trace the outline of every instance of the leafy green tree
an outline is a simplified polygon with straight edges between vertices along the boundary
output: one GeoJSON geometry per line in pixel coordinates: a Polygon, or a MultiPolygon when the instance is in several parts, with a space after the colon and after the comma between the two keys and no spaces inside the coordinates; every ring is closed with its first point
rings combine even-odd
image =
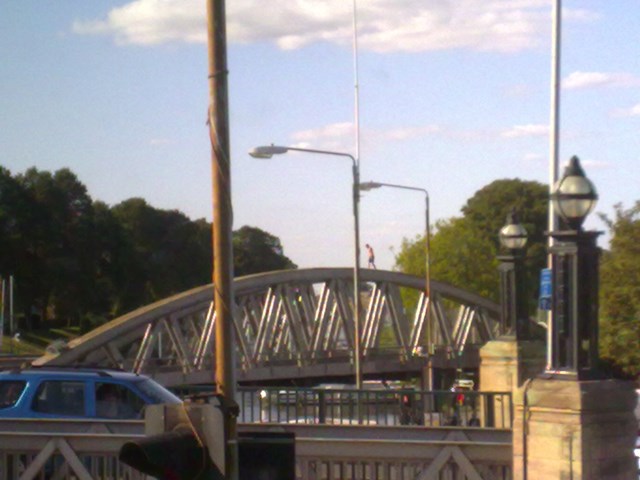
{"type": "Polygon", "coordinates": [[[3,167],[0,167],[0,253],[0,276],[17,275],[24,261],[23,246],[24,239],[30,234],[29,228],[33,223],[30,219],[32,215],[34,205],[29,194],[17,180],[11,176],[11,172],[3,167]]]}
{"type": "Polygon", "coordinates": [[[275,270],[298,268],[289,258],[284,255],[282,246],[280,239],[256,227],[244,226],[233,233],[234,267],[234,275],[237,277],[250,274],[275,270]]]}
{"type": "Polygon", "coordinates": [[[625,373],[633,375],[640,375],[640,201],[631,208],[626,210],[620,205],[616,205],[614,220],[601,216],[607,224],[611,232],[610,250],[603,254],[601,265],[600,310],[600,353],[601,357],[612,362],[625,373]]]}
{"type": "MultiPolygon", "coordinates": [[[[123,227],[107,204],[97,201],[93,205],[94,211],[95,251],[96,263],[95,267],[96,287],[93,297],[93,306],[91,318],[93,324],[98,323],[125,312],[122,297],[127,295],[128,281],[131,263],[135,263],[133,246],[123,227]]],[[[133,305],[138,304],[134,300],[133,305]]]]}
{"type": "MultiPolygon", "coordinates": [[[[545,234],[548,224],[548,187],[538,182],[515,179],[501,179],[493,182],[479,190],[470,198],[462,209],[463,216],[471,222],[471,226],[482,239],[491,241],[494,246],[493,255],[497,256],[500,252],[500,246],[498,233],[505,223],[507,215],[512,208],[516,209],[520,223],[526,228],[528,237],[525,262],[526,285],[529,292],[530,308],[534,309],[537,303],[540,270],[546,267],[547,261],[547,254],[546,250],[547,240],[545,234]]],[[[497,279],[488,298],[498,299],[498,286],[497,279]]]]}
{"type": "Polygon", "coordinates": [[[127,274],[120,288],[120,308],[125,310],[149,303],[186,289],[209,282],[211,278],[211,233],[209,224],[203,220],[194,222],[177,210],[159,210],[149,205],[142,198],[132,198],[113,207],[112,212],[122,227],[130,243],[130,248],[122,252],[126,256],[127,274]]]}
{"type": "Polygon", "coordinates": [[[32,262],[30,274],[20,277],[22,287],[31,287],[32,298],[41,311],[41,318],[46,319],[49,313],[76,321],[90,308],[90,297],[94,288],[93,211],[92,202],[85,187],[69,169],[61,169],[53,174],[32,168],[16,178],[29,193],[33,201],[33,209],[31,235],[26,238],[28,251],[31,255],[32,262]]]}
{"type": "MultiPolygon", "coordinates": [[[[16,282],[15,297],[17,314],[28,318],[23,328],[36,328],[36,318],[63,320],[72,325],[80,324],[84,331],[108,319],[170,295],[211,281],[212,263],[212,225],[203,219],[193,221],[179,211],[156,209],[140,198],[129,199],[111,208],[103,202],[92,200],[85,187],[68,168],[51,173],[33,168],[13,177],[8,169],[0,168],[0,276],[14,275],[16,282]]],[[[254,227],[244,227],[233,234],[237,275],[297,267],[284,254],[279,238],[254,227]]]]}
{"type": "MultiPolygon", "coordinates": [[[[501,252],[498,234],[510,210],[515,207],[518,211],[520,222],[526,227],[529,237],[526,266],[529,288],[533,305],[537,294],[535,290],[540,269],[544,267],[546,261],[544,232],[547,220],[548,191],[545,186],[537,182],[514,179],[506,179],[495,181],[476,192],[466,203],[462,210],[463,216],[438,222],[431,243],[431,278],[450,283],[495,300],[499,297],[499,282],[496,257],[501,252]]],[[[404,240],[396,259],[396,268],[405,272],[423,276],[425,272],[425,260],[424,237],[418,237],[414,241],[404,240]]]]}

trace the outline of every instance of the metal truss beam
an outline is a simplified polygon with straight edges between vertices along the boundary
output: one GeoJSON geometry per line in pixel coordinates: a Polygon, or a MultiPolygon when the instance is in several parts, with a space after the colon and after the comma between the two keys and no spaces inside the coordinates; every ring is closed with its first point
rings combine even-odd
{"type": "MultiPolygon", "coordinates": [[[[353,303],[352,270],[344,267],[271,272],[239,278],[234,281],[235,300],[234,321],[238,378],[248,381],[264,380],[266,376],[277,377],[276,369],[301,378],[314,372],[331,370],[349,373],[353,368],[353,303]]],[[[431,281],[431,299],[425,296],[424,279],[396,272],[363,269],[361,277],[361,306],[365,318],[362,335],[364,372],[371,375],[392,357],[397,364],[415,365],[421,352],[426,351],[426,305],[430,302],[433,337],[436,347],[460,355],[470,346],[476,347],[495,337],[498,331],[499,310],[497,305],[476,295],[444,283],[431,281]]],[[[213,285],[206,285],[168,298],[120,317],[70,342],[60,353],[47,355],[36,360],[36,364],[66,365],[87,363],[128,369],[160,378],[168,385],[200,382],[213,367],[215,311],[212,307],[213,285]]]]}

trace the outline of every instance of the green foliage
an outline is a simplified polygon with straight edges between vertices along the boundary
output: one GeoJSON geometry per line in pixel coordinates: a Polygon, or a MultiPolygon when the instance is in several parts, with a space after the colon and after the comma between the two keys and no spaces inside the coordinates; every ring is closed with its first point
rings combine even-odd
{"type": "MultiPolygon", "coordinates": [[[[526,266],[531,303],[535,304],[537,281],[540,269],[544,268],[546,261],[544,233],[547,221],[547,188],[541,183],[516,179],[496,180],[478,191],[470,198],[462,209],[463,216],[437,222],[431,241],[431,278],[458,286],[494,300],[498,300],[499,279],[497,269],[498,263],[496,258],[500,251],[498,234],[510,210],[515,207],[518,211],[520,221],[527,230],[529,237],[526,266]]],[[[396,258],[396,268],[404,272],[421,276],[425,274],[425,249],[423,236],[410,241],[405,239],[396,258]]]]}
{"type": "Polygon", "coordinates": [[[603,217],[609,227],[611,235],[610,251],[604,253],[601,264],[600,313],[600,355],[606,360],[610,361],[627,374],[640,375],[640,201],[633,207],[625,211],[621,205],[616,205],[614,221],[603,217]]]}
{"type": "Polygon", "coordinates": [[[141,304],[149,303],[194,286],[208,283],[211,278],[211,226],[203,220],[194,222],[177,210],[168,211],[155,209],[139,198],[132,198],[112,207],[112,213],[122,228],[126,241],[122,243],[120,258],[127,271],[119,278],[117,298],[117,313],[121,313],[141,304]]]}
{"type": "Polygon", "coordinates": [[[297,268],[297,266],[287,257],[283,253],[283,248],[278,238],[256,227],[245,226],[234,232],[233,237],[234,264],[235,276],[242,276],[254,273],[277,270],[297,268]]]}
{"type": "Polygon", "coordinates": [[[437,232],[431,243],[433,252],[431,264],[432,268],[432,277],[451,284],[462,287],[485,297],[497,300],[498,281],[496,253],[495,244],[487,237],[479,234],[473,223],[463,218],[455,218],[436,223],[437,232]]]}
{"type": "MultiPolygon", "coordinates": [[[[116,316],[146,304],[211,281],[213,264],[212,257],[212,225],[203,219],[193,221],[179,211],[155,209],[140,198],[129,199],[111,208],[103,202],[91,200],[86,188],[70,170],[62,169],[53,173],[40,171],[34,168],[14,177],[9,170],[0,168],[0,277],[13,275],[15,282],[15,316],[20,322],[19,329],[33,332],[41,321],[55,320],[57,324],[72,325],[86,331],[116,316]]],[[[234,234],[236,270],[240,275],[271,270],[297,267],[284,255],[280,239],[254,227],[244,227],[234,234]]]]}

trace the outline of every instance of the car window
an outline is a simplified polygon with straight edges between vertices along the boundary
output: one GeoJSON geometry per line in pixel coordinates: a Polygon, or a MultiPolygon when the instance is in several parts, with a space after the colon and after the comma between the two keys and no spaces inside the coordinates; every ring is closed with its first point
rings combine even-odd
{"type": "Polygon", "coordinates": [[[25,387],[26,383],[25,381],[13,380],[7,380],[3,381],[0,381],[0,409],[9,408],[15,405],[22,393],[25,387]]]}
{"type": "Polygon", "coordinates": [[[85,416],[84,383],[82,382],[61,380],[46,380],[39,385],[34,399],[32,405],[32,409],[37,412],[60,415],[73,416],[85,416]]]}
{"type": "Polygon", "coordinates": [[[130,419],[141,418],[141,413],[145,402],[133,391],[124,385],[114,383],[98,382],[95,385],[96,411],[96,416],[101,418],[122,419],[130,419]]]}
{"type": "Polygon", "coordinates": [[[165,403],[174,404],[181,403],[181,400],[176,396],[165,388],[154,381],[147,379],[142,379],[136,383],[136,387],[146,395],[150,399],[152,403],[165,403]]]}

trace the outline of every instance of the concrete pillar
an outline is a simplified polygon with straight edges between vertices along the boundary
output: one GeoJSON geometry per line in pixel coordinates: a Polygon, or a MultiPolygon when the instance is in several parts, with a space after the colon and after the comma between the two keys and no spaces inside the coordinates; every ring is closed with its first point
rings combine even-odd
{"type": "Polygon", "coordinates": [[[494,411],[494,426],[498,428],[513,428],[513,480],[636,480],[638,476],[637,461],[633,453],[637,432],[637,421],[633,413],[637,402],[634,383],[611,379],[584,381],[570,379],[546,378],[542,373],[545,361],[545,346],[543,341],[530,341],[517,343],[513,337],[505,336],[487,343],[480,351],[480,390],[486,392],[513,392],[513,416],[497,414],[505,411],[503,401],[496,397],[481,412],[494,411]]]}
{"type": "MultiPolygon", "coordinates": [[[[531,378],[543,371],[545,363],[545,342],[533,340],[517,342],[514,336],[504,336],[486,343],[480,350],[480,391],[487,392],[511,392],[515,402],[517,395],[517,391],[527,378],[531,378]]],[[[495,428],[511,428],[513,421],[511,409],[505,403],[502,397],[497,396],[491,400],[492,405],[484,406],[480,411],[486,416],[487,409],[495,411],[495,428]]]]}
{"type": "Polygon", "coordinates": [[[637,424],[633,412],[636,402],[636,396],[633,383],[617,380],[578,381],[552,378],[546,379],[541,376],[530,381],[518,393],[515,403],[515,419],[513,442],[514,460],[513,464],[514,480],[554,479],[563,480],[636,480],[638,476],[637,461],[633,453],[637,431],[637,424]]]}

